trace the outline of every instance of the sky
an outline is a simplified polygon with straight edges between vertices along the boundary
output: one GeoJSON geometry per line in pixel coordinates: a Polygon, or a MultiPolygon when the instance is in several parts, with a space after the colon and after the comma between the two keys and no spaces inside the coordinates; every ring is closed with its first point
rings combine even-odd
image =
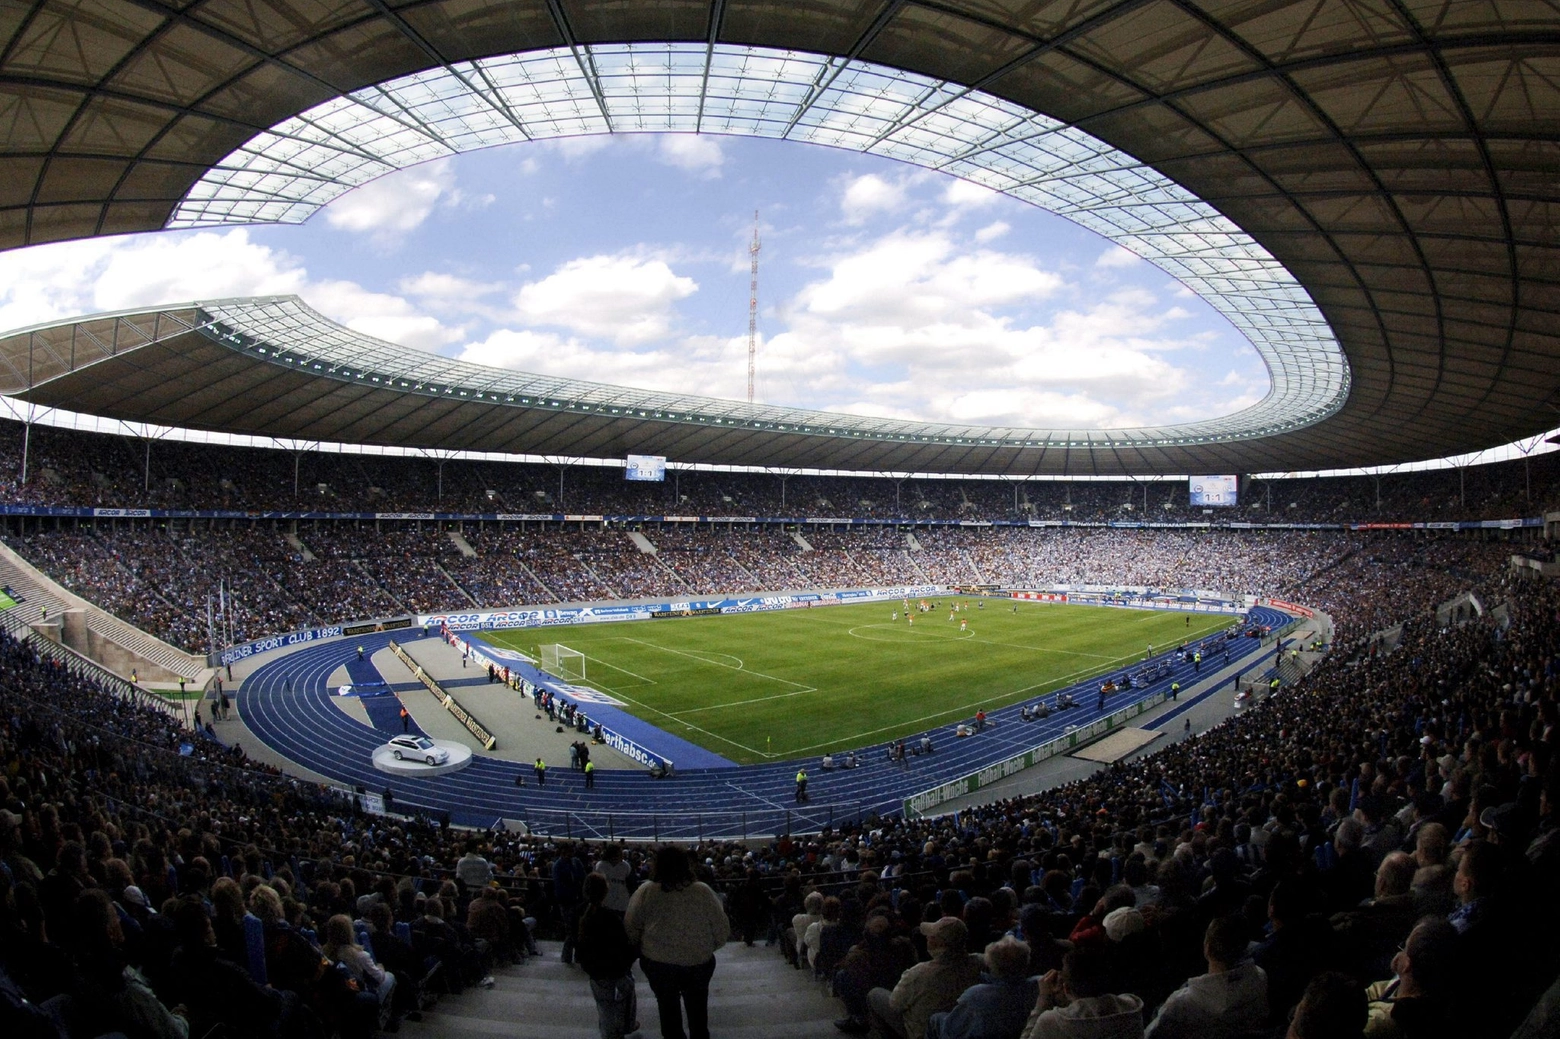
{"type": "Polygon", "coordinates": [[[699,135],[617,135],[518,145],[442,159],[384,177],[338,198],[303,225],[169,232],[65,243],[0,253],[0,331],[92,313],[236,296],[295,293],[326,316],[374,336],[452,357],[522,371],[741,400],[746,398],[749,250],[757,210],[761,237],[756,394],[757,402],[924,421],[1062,428],[1115,428],[1176,423],[1228,414],[1261,400],[1270,385],[1265,367],[1251,345],[1206,303],[1159,269],[1069,221],[951,177],[873,156],[778,141],[699,135]]]}

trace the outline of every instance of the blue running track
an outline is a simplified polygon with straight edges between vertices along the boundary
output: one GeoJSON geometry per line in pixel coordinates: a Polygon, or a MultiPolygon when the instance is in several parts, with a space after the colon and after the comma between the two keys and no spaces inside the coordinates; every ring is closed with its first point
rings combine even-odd
{"type": "MultiPolygon", "coordinates": [[[[537,788],[529,765],[477,756],[466,770],[427,778],[392,777],[373,768],[371,752],[386,741],[383,733],[354,720],[332,703],[326,680],[339,666],[357,664],[354,644],[338,641],[308,646],[263,665],[246,679],[236,698],[241,717],[260,740],[299,765],[339,783],[375,790],[392,789],[397,807],[448,813],[455,824],[485,827],[502,818],[524,819],[535,831],[591,838],[683,839],[807,832],[873,815],[899,814],[904,798],[1008,758],[1096,719],[1097,686],[1087,681],[1070,689],[1080,706],[1028,724],[1019,719],[1019,704],[988,713],[989,731],[972,738],[956,739],[952,724],[931,730],[935,753],[910,758],[908,770],[887,762],[886,743],[867,748],[860,768],[818,771],[816,757],[807,758],[810,802],[793,803],[796,760],[741,767],[681,769],[661,781],[638,769],[597,769],[595,789],[585,790],[583,774],[561,767],[551,767],[545,787],[537,788]],[[515,786],[516,774],[525,776],[526,786],[515,786]]],[[[1172,680],[1188,686],[1199,678],[1187,662],[1153,686],[1130,693],[1135,700],[1166,690],[1172,680]]],[[[1231,661],[1271,656],[1255,638],[1231,640],[1231,661]]],[[[1278,628],[1290,618],[1271,609],[1251,609],[1249,621],[1278,628]]],[[[383,647],[392,636],[381,633],[359,639],[370,653],[383,647]]],[[[515,693],[515,710],[534,715],[532,701],[515,693]]],[[[1106,707],[1107,714],[1132,701],[1117,694],[1106,707]]],[[[400,642],[415,643],[421,635],[400,631],[400,642]]]]}
{"type": "MultiPolygon", "coordinates": [[[[400,713],[402,703],[392,688],[366,654],[364,660],[358,660],[354,651],[348,658],[346,664],[349,681],[363,706],[374,729],[394,735],[402,732],[400,713]]],[[[409,715],[408,720],[408,733],[420,735],[426,734],[409,715]]]]}

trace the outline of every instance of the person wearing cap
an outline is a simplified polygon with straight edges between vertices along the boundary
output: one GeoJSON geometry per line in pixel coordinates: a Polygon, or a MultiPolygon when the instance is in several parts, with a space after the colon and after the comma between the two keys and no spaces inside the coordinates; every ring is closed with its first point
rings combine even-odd
{"type": "Polygon", "coordinates": [[[1268,1020],[1267,979],[1264,970],[1246,957],[1247,929],[1243,920],[1235,916],[1220,916],[1210,923],[1205,934],[1203,953],[1208,966],[1207,974],[1191,978],[1167,999],[1145,1032],[1146,1039],[1235,1039],[1261,1028],[1268,1020]]]}
{"type": "Polygon", "coordinates": [[[951,1011],[931,1013],[925,1035],[929,1039],[997,1039],[1001,1037],[1019,1037],[1038,995],[1038,980],[1028,975],[1030,951],[1027,944],[1008,935],[987,946],[984,959],[987,970],[981,981],[961,994],[951,1011]]]}
{"type": "Polygon", "coordinates": [[[904,1039],[917,1039],[925,1035],[927,1023],[932,1014],[952,1010],[961,994],[979,981],[982,968],[982,958],[967,952],[968,931],[962,920],[951,916],[920,924],[920,931],[924,935],[930,960],[916,964],[904,972],[893,989],[875,988],[868,993],[868,1021],[877,1034],[904,1039]]]}

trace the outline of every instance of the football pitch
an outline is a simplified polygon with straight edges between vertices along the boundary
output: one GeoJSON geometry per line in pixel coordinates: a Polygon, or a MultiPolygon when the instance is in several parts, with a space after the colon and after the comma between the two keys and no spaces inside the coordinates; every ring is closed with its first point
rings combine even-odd
{"type": "Polygon", "coordinates": [[[740,764],[747,764],[847,750],[902,737],[1046,694],[1142,660],[1149,645],[1157,652],[1233,625],[1230,616],[1040,603],[992,600],[949,617],[949,598],[936,611],[916,614],[912,626],[897,602],[575,626],[545,631],[490,632],[489,641],[539,657],[539,643],[556,641],[586,656],[584,684],[612,695],[633,715],[740,764]]]}

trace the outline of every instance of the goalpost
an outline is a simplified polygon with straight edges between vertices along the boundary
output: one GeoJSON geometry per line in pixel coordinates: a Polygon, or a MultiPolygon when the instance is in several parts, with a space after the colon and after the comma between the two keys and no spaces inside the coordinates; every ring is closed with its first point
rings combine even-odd
{"type": "Polygon", "coordinates": [[[583,682],[586,677],[586,658],[584,654],[561,644],[542,644],[540,648],[541,669],[561,679],[572,682],[583,682]]]}

